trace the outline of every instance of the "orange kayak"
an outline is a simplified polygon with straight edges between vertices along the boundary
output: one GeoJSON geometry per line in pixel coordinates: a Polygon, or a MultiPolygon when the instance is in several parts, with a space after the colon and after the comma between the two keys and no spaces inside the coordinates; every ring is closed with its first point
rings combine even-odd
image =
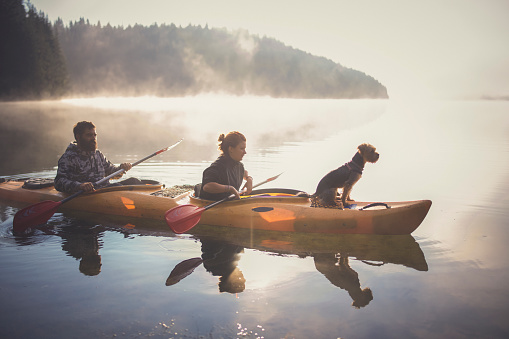
{"type": "MultiPolygon", "coordinates": [[[[309,198],[294,196],[299,191],[286,189],[265,189],[253,191],[253,195],[237,200],[225,202],[203,212],[198,226],[203,225],[221,226],[248,229],[306,233],[355,234],[401,235],[412,233],[423,221],[431,206],[431,200],[424,200],[401,202],[387,202],[383,204],[375,204],[368,202],[355,202],[355,209],[338,210],[340,209],[311,208],[309,198]]],[[[73,210],[112,215],[159,220],[164,223],[166,211],[177,206],[190,203],[200,207],[210,204],[210,201],[194,198],[189,191],[174,198],[161,196],[156,193],[162,189],[160,185],[143,185],[139,186],[122,186],[100,189],[90,194],[84,194],[61,206],[62,211],[73,210]]],[[[47,200],[59,201],[65,198],[67,194],[56,191],[52,186],[35,189],[23,188],[23,181],[7,181],[0,184],[0,200],[21,202],[25,206],[47,200]]]]}

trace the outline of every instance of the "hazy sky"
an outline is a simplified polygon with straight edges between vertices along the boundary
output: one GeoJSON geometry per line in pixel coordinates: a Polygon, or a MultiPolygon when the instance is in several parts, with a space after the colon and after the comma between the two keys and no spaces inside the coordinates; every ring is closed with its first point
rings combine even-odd
{"type": "Polygon", "coordinates": [[[474,98],[486,95],[494,96],[498,95],[509,96],[509,0],[431,0],[426,1],[402,0],[315,0],[311,1],[281,0],[117,0],[31,0],[38,10],[43,11],[52,22],[60,17],[67,24],[82,17],[94,23],[129,26],[137,23],[147,26],[153,24],[172,23],[183,26],[208,24],[209,28],[245,29],[255,35],[272,37],[286,44],[318,56],[323,56],[345,66],[359,70],[373,76],[387,87],[391,98],[412,95],[418,93],[440,98],[474,98]]]}

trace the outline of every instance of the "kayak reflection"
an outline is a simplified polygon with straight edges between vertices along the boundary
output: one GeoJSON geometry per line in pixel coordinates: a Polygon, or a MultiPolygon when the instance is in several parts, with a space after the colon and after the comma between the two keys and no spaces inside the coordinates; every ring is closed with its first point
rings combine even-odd
{"type": "MultiPolygon", "coordinates": [[[[235,229],[223,227],[201,225],[188,236],[201,242],[202,255],[198,257],[185,260],[174,267],[165,283],[168,287],[177,284],[201,265],[213,276],[218,278],[218,288],[220,292],[240,293],[246,290],[250,283],[238,265],[246,248],[283,256],[297,256],[301,258],[313,258],[315,269],[334,286],[346,291],[352,299],[352,305],[357,308],[364,307],[370,303],[376,293],[367,286],[361,286],[362,277],[350,266],[352,260],[369,265],[374,269],[378,269],[387,264],[399,265],[419,271],[428,271],[428,266],[424,254],[415,239],[410,235],[392,236],[288,233],[269,231],[253,231],[246,229],[235,229]]],[[[80,261],[79,270],[86,275],[98,275],[101,271],[101,257],[99,253],[105,231],[121,232],[126,237],[133,235],[167,237],[172,238],[176,235],[169,230],[161,231],[160,223],[135,220],[128,218],[109,218],[103,215],[99,217],[83,213],[67,213],[53,218],[46,226],[51,233],[62,238],[62,249],[70,256],[80,261]]],[[[43,233],[44,228],[36,230],[43,233]]]]}
{"type": "Polygon", "coordinates": [[[349,264],[350,257],[354,259],[374,267],[380,267],[386,264],[393,264],[402,265],[420,271],[428,271],[428,266],[423,253],[415,239],[411,235],[398,236],[344,235],[316,235],[286,234],[282,236],[277,232],[237,232],[233,234],[228,230],[228,236],[222,236],[215,226],[208,232],[206,228],[201,227],[200,234],[195,233],[193,237],[201,242],[202,254],[201,258],[194,258],[186,260],[175,267],[167,281],[167,285],[173,285],[193,272],[196,267],[203,263],[206,270],[214,276],[219,276],[219,292],[238,293],[243,292],[248,284],[241,270],[237,267],[245,248],[249,248],[281,255],[296,255],[302,258],[309,256],[313,258],[316,270],[322,274],[330,283],[346,291],[352,299],[352,306],[359,308],[367,306],[373,298],[373,293],[369,287],[361,287],[358,273],[349,264]]]}
{"type": "Polygon", "coordinates": [[[263,231],[252,232],[245,229],[235,229],[224,227],[200,225],[199,230],[193,230],[192,235],[198,239],[213,239],[241,247],[279,254],[297,255],[301,257],[312,256],[319,254],[329,254],[334,256],[340,254],[345,257],[355,258],[368,264],[375,265],[393,264],[402,265],[420,271],[428,271],[428,266],[424,254],[415,239],[410,235],[375,235],[353,234],[315,234],[263,231]]]}

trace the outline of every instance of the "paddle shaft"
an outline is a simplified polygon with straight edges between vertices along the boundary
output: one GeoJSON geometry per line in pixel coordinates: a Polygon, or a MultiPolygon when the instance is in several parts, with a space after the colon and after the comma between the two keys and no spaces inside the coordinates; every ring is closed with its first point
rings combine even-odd
{"type": "MultiPolygon", "coordinates": [[[[174,232],[178,234],[186,232],[198,224],[201,217],[201,215],[204,211],[224,202],[230,200],[236,196],[235,194],[232,194],[227,197],[223,199],[210,204],[204,207],[199,207],[190,204],[177,206],[169,210],[165,214],[165,218],[168,225],[172,230],[174,232]]],[[[278,175],[268,179],[253,186],[255,188],[263,184],[274,180],[279,177],[282,173],[278,175]]]]}
{"type": "MultiPolygon", "coordinates": [[[[132,164],[132,168],[133,167],[159,154],[173,148],[179,144],[184,139],[180,139],[178,142],[168,147],[164,148],[149,155],[139,160],[132,164]]],[[[94,183],[93,182],[93,186],[99,185],[100,184],[126,171],[124,170],[126,169],[120,169],[115,172],[109,175],[94,183]]],[[[82,190],[79,191],[60,201],[60,205],[67,202],[71,200],[84,193],[86,192],[82,190]]]]}
{"type": "MultiPolygon", "coordinates": [[[[220,200],[215,202],[208,205],[203,208],[203,211],[213,207],[219,204],[232,199],[237,195],[234,194],[232,194],[220,200]]],[[[272,177],[262,182],[258,183],[252,187],[253,189],[262,185],[266,183],[274,180],[278,178],[282,173],[279,174],[279,175],[272,177]]]]}
{"type": "MultiPolygon", "coordinates": [[[[13,221],[13,233],[22,232],[31,227],[39,224],[46,223],[62,204],[67,202],[75,198],[84,193],[85,191],[81,190],[58,202],[52,201],[43,201],[19,210],[15,215],[13,221]]],[[[158,151],[132,164],[134,166],[154,156],[170,149],[178,145],[182,140],[182,139],[173,145],[158,151]]],[[[97,185],[104,182],[109,179],[124,172],[123,168],[94,183],[93,185],[97,185]]]]}

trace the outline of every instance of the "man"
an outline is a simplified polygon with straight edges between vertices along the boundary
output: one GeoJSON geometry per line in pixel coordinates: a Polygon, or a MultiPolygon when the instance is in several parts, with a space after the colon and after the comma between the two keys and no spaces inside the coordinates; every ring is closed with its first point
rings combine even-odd
{"type": "MultiPolygon", "coordinates": [[[[83,121],[77,123],[73,129],[75,141],[70,144],[59,160],[57,174],[55,178],[55,187],[58,191],[72,193],[82,190],[86,192],[90,192],[96,189],[111,185],[108,180],[104,182],[98,187],[94,187],[93,183],[122,168],[126,171],[130,170],[133,166],[129,163],[122,163],[119,167],[115,166],[109,161],[105,157],[97,148],[97,134],[93,122],[83,121]]],[[[125,184],[140,184],[139,180],[135,178],[131,178],[114,185],[125,184]]]]}

